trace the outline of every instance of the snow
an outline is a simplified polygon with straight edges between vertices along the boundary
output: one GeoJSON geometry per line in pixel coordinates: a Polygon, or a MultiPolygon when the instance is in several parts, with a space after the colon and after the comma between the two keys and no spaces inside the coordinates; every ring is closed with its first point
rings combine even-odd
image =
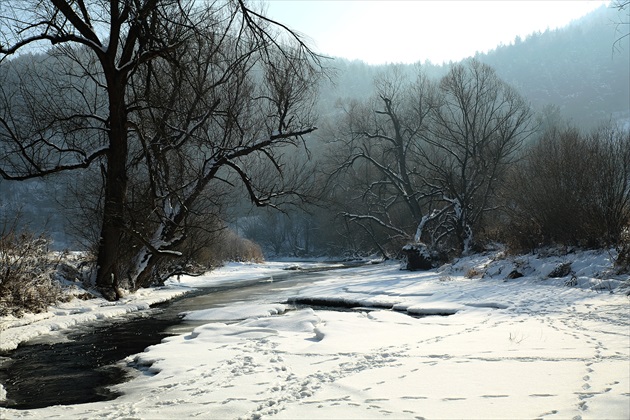
{"type": "Polygon", "coordinates": [[[188,321],[223,321],[240,320],[259,317],[265,317],[285,313],[290,306],[282,304],[261,304],[254,306],[250,304],[235,304],[228,307],[194,311],[186,313],[183,318],[188,321]]]}
{"type": "MultiPolygon", "coordinates": [[[[202,276],[183,276],[173,278],[166,283],[169,284],[180,284],[195,287],[207,287],[230,283],[237,281],[250,281],[258,279],[266,281],[273,281],[273,275],[279,275],[295,269],[315,269],[323,267],[332,267],[328,264],[315,262],[302,262],[285,261],[281,262],[267,262],[263,264],[253,263],[230,263],[214,271],[210,275],[202,276]]],[[[342,263],[337,265],[342,268],[342,263]]]]}
{"type": "MultiPolygon", "coordinates": [[[[186,319],[207,322],[190,332],[172,336],[125,361],[142,367],[131,380],[114,388],[124,394],[112,401],[28,410],[0,409],[0,418],[271,418],[475,418],[630,419],[630,306],[628,295],[630,279],[610,273],[610,254],[592,251],[542,258],[527,256],[514,258],[497,254],[469,257],[431,272],[404,272],[391,263],[330,271],[312,284],[288,291],[291,301],[312,301],[361,306],[359,310],[343,312],[268,301],[239,302],[232,305],[186,313],[186,319]],[[559,264],[571,262],[576,286],[565,286],[572,277],[552,279],[546,276],[559,264]],[[506,277],[515,267],[526,276],[506,281],[506,277]]],[[[157,290],[145,290],[112,305],[101,301],[74,301],[32,318],[30,325],[3,318],[2,346],[7,349],[28,338],[99,317],[104,318],[148,307],[153,302],[166,299],[196,287],[239,281],[265,281],[295,263],[233,264],[201,277],[182,277],[157,290]]]]}

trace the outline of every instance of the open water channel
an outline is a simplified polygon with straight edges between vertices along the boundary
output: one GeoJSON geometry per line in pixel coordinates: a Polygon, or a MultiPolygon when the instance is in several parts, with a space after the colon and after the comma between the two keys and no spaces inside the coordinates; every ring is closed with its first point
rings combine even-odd
{"type": "Polygon", "coordinates": [[[324,271],[341,268],[337,265],[329,268],[288,271],[279,275],[232,285],[199,289],[175,300],[161,304],[147,311],[114,320],[110,319],[68,330],[62,340],[46,341],[46,337],[22,344],[16,350],[0,354],[0,381],[7,390],[7,400],[0,402],[0,406],[18,409],[31,409],[60,404],[67,405],[115,399],[117,395],[107,388],[128,379],[130,367],[123,360],[128,356],[141,352],[147,347],[158,343],[168,335],[186,333],[204,322],[187,322],[182,320],[180,314],[187,311],[206,309],[228,305],[232,303],[254,300],[272,302],[283,302],[300,288],[327,275],[324,271]]]}

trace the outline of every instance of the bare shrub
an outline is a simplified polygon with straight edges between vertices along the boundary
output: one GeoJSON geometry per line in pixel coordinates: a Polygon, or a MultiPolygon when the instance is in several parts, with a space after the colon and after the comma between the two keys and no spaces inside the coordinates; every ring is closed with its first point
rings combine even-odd
{"type": "Polygon", "coordinates": [[[615,264],[619,272],[630,272],[630,226],[626,226],[623,230],[620,236],[617,246],[617,256],[615,260],[615,264]]]}
{"type": "Polygon", "coordinates": [[[58,301],[61,296],[61,288],[53,277],[60,257],[55,257],[48,251],[49,241],[44,235],[37,236],[27,232],[17,233],[14,227],[6,228],[0,233],[0,316],[11,315],[18,316],[25,312],[32,312],[37,313],[45,311],[48,306],[58,301]]]}
{"type": "Polygon", "coordinates": [[[470,279],[483,277],[484,273],[484,272],[479,269],[475,267],[471,267],[473,268],[468,269],[465,275],[466,278],[470,279]]]}
{"type": "Polygon", "coordinates": [[[630,215],[630,133],[611,126],[605,126],[586,135],[571,127],[565,128],[551,127],[544,132],[539,140],[527,152],[523,160],[512,169],[505,190],[505,199],[507,211],[507,227],[504,231],[504,241],[514,250],[532,250],[545,245],[563,245],[587,247],[598,247],[614,245],[620,238],[623,226],[627,225],[630,215]]]}
{"type": "Polygon", "coordinates": [[[250,262],[262,262],[264,259],[262,251],[259,245],[252,241],[241,237],[231,230],[226,229],[221,234],[216,242],[203,248],[199,254],[197,259],[200,263],[210,265],[217,265],[225,261],[250,262]]]}
{"type": "Polygon", "coordinates": [[[217,220],[215,226],[202,232],[198,230],[191,232],[191,236],[178,248],[182,253],[182,257],[172,260],[168,266],[163,267],[161,271],[163,280],[172,275],[185,273],[196,275],[201,274],[228,261],[247,262],[260,262],[264,261],[263,253],[260,247],[255,242],[241,237],[217,220]]]}

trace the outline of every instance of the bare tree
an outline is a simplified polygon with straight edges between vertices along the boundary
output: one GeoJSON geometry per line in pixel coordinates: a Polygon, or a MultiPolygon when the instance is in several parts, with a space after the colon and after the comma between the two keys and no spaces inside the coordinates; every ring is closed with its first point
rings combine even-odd
{"type": "Polygon", "coordinates": [[[420,159],[423,138],[428,130],[427,121],[435,106],[435,85],[420,71],[411,82],[402,72],[402,67],[393,67],[375,81],[376,95],[366,103],[354,102],[346,105],[333,150],[336,156],[333,173],[335,185],[345,184],[345,189],[342,193],[346,198],[358,202],[355,211],[346,208],[342,215],[358,226],[369,235],[385,254],[382,241],[409,240],[424,212],[423,200],[428,196],[421,181],[422,171],[420,159]],[[380,239],[384,233],[386,239],[380,239]],[[344,181],[339,181],[340,175],[344,181]]]}
{"type": "Polygon", "coordinates": [[[430,221],[437,222],[433,234],[436,242],[454,233],[461,252],[468,252],[472,244],[474,231],[485,213],[492,209],[495,190],[507,166],[514,161],[516,151],[521,145],[524,139],[532,133],[530,108],[516,91],[500,79],[492,68],[474,59],[454,66],[440,82],[441,104],[431,116],[430,135],[425,138],[427,146],[423,150],[423,163],[428,169],[429,175],[425,179],[433,194],[438,194],[441,202],[421,224],[419,230],[430,221]]]}
{"type": "Polygon", "coordinates": [[[355,103],[346,108],[342,132],[336,142],[339,148],[336,154],[344,158],[337,162],[334,174],[342,174],[353,181],[346,185],[348,195],[357,199],[356,212],[346,210],[343,214],[376,240],[380,229],[389,232],[387,240],[424,242],[434,249],[454,241],[459,252],[467,252],[472,244],[474,230],[480,225],[482,218],[494,205],[495,189],[522,142],[533,131],[530,124],[531,110],[515,90],[499,79],[491,68],[475,60],[453,66],[437,86],[421,74],[410,84],[397,69],[376,83],[377,93],[370,103],[355,103]]]}
{"type": "Polygon", "coordinates": [[[630,14],[626,12],[630,9],[630,0],[615,0],[611,2],[610,7],[617,9],[620,13],[625,12],[625,16],[616,22],[617,28],[617,32],[619,35],[615,40],[613,44],[613,50],[617,50],[621,48],[622,41],[630,36],[630,14]]]}
{"type": "MultiPolygon", "coordinates": [[[[260,206],[270,204],[296,192],[286,175],[282,154],[284,146],[299,146],[302,136],[314,130],[312,116],[308,111],[312,108],[313,90],[316,85],[308,60],[297,51],[290,58],[287,47],[283,54],[269,53],[264,62],[260,63],[245,55],[230,57],[211,65],[220,75],[208,75],[208,81],[198,80],[197,74],[206,74],[207,70],[198,68],[199,64],[209,66],[200,58],[210,56],[196,51],[191,58],[176,60],[183,65],[173,72],[162,71],[158,74],[171,74],[175,79],[156,83],[160,105],[145,107],[150,114],[141,119],[150,125],[137,130],[141,135],[137,161],[142,163],[148,176],[151,208],[142,213],[151,215],[149,224],[153,226],[151,231],[145,233],[147,221],[143,219],[144,228],[132,230],[143,244],[130,277],[133,286],[142,286],[160,277],[154,269],[162,258],[168,258],[185,237],[187,222],[192,210],[210,184],[217,182],[241,182],[254,203],[260,206]],[[253,171],[263,164],[267,175],[253,171]],[[221,68],[221,62],[227,63],[225,68],[221,68]],[[181,91],[190,93],[182,96],[181,91]]],[[[234,54],[235,48],[229,48],[222,54],[234,54]]]]}
{"type": "Polygon", "coordinates": [[[97,286],[107,299],[117,299],[117,281],[128,276],[134,288],[148,284],[158,257],[178,254],[172,248],[181,239],[187,213],[210,180],[220,177],[220,169],[229,168],[244,182],[252,199],[260,205],[283,193],[277,189],[260,195],[241,161],[251,153],[263,153],[280,170],[271,149],[277,145],[292,143],[315,128],[294,109],[308,92],[279,91],[280,84],[295,76],[304,86],[306,79],[314,74],[316,56],[292,32],[287,33],[298,45],[288,49],[277,41],[274,27],[286,29],[248,7],[243,0],[215,3],[175,0],[114,0],[107,2],[17,0],[0,4],[0,59],[46,42],[55,46],[47,55],[56,64],[47,71],[60,85],[47,90],[50,94],[42,105],[24,82],[18,90],[3,89],[6,112],[0,116],[0,140],[2,144],[2,164],[0,175],[7,179],[27,179],[67,170],[86,168],[95,163],[101,164],[104,181],[102,218],[97,260],[97,286]],[[156,211],[155,229],[140,230],[129,221],[128,190],[132,168],[142,161],[156,211]],[[248,75],[257,63],[264,63],[269,91],[258,93],[266,105],[244,103],[236,97],[223,97],[215,92],[220,85],[224,93],[234,88],[251,100],[258,98],[245,91],[252,88],[248,75]],[[142,244],[132,269],[126,274],[121,266],[119,249],[123,239],[131,235],[142,244]],[[66,92],[80,97],[80,106],[66,107],[69,102],[66,92]],[[192,150],[203,152],[200,158],[193,158],[186,153],[192,150]],[[250,116],[262,111],[268,112],[262,120],[250,116]],[[169,167],[176,154],[179,167],[169,167]],[[168,89],[171,82],[177,83],[180,89],[168,89]],[[159,92],[166,86],[170,97],[159,92]],[[192,70],[184,67],[196,62],[192,70]]]}
{"type": "Polygon", "coordinates": [[[508,208],[509,222],[507,227],[506,240],[515,248],[534,248],[540,245],[560,244],[596,247],[611,246],[618,243],[624,229],[630,222],[630,133],[613,126],[603,126],[586,135],[572,127],[561,128],[551,127],[543,132],[539,140],[528,149],[523,160],[512,169],[506,190],[506,200],[509,204],[508,208]]]}

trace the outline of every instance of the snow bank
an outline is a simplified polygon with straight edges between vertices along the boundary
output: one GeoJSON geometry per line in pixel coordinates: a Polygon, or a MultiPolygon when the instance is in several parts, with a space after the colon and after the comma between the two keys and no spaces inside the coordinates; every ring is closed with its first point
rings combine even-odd
{"type": "Polygon", "coordinates": [[[85,324],[126,315],[147,310],[153,305],[167,301],[184,294],[198,287],[218,286],[222,284],[266,279],[271,276],[283,273],[289,268],[309,269],[328,265],[320,263],[271,262],[269,263],[230,263],[203,276],[186,276],[174,277],[167,282],[165,287],[145,289],[140,289],[136,293],[128,295],[116,302],[111,302],[98,298],[87,300],[75,299],[67,303],[63,303],[49,307],[48,311],[40,314],[27,314],[20,318],[16,318],[12,316],[0,317],[0,351],[9,351],[15,349],[21,343],[46,335],[54,334],[80,324],[85,324]]]}
{"type": "Polygon", "coordinates": [[[69,302],[49,307],[48,312],[40,314],[29,314],[21,318],[5,317],[0,322],[0,351],[14,350],[20,343],[31,340],[40,336],[58,332],[81,324],[85,324],[147,310],[153,305],[172,299],[190,289],[166,289],[142,290],[136,295],[132,295],[115,302],[108,302],[102,299],[94,299],[86,301],[76,299],[69,302]]]}

